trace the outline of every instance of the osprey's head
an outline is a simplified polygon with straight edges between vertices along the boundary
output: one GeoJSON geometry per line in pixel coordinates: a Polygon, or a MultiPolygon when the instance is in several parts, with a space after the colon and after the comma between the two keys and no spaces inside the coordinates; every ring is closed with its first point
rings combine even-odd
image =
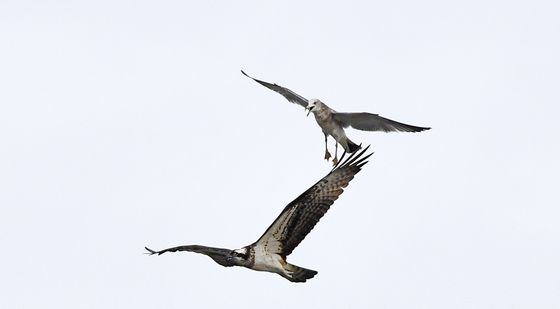
{"type": "Polygon", "coordinates": [[[250,253],[248,248],[244,247],[244,248],[234,250],[230,251],[230,252],[227,258],[228,262],[232,262],[231,263],[236,265],[243,266],[249,263],[250,261],[250,253]]]}

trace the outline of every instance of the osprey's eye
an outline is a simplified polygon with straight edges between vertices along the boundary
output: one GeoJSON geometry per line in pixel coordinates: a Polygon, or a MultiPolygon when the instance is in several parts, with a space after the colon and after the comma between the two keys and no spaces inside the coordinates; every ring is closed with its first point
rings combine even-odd
{"type": "Polygon", "coordinates": [[[247,259],[247,254],[242,253],[235,251],[234,252],[233,250],[232,255],[235,257],[243,259],[247,259]]]}
{"type": "Polygon", "coordinates": [[[232,254],[234,257],[243,258],[243,255],[241,253],[234,251],[233,250],[232,254]]]}

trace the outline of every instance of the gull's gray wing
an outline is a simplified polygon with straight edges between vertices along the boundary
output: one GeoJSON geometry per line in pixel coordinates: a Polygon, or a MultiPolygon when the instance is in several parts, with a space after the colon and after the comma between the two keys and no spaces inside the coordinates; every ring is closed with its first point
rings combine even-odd
{"type": "Polygon", "coordinates": [[[402,123],[382,117],[376,114],[363,112],[361,113],[333,113],[333,119],[343,127],[345,128],[350,126],[355,129],[367,131],[380,131],[389,132],[393,131],[410,132],[418,132],[431,129],[428,127],[420,127],[402,123]]]}
{"type": "Polygon", "coordinates": [[[170,252],[185,251],[198,253],[206,255],[213,259],[214,261],[223,266],[227,267],[236,265],[232,261],[226,258],[230,255],[231,250],[227,249],[209,247],[197,245],[184,245],[165,249],[158,251],[153,250],[146,247],[144,248],[152,255],[156,254],[160,255],[166,252],[170,252]]]}
{"type": "Polygon", "coordinates": [[[286,98],[289,101],[296,104],[300,105],[305,108],[308,104],[308,100],[296,93],[287,88],[280,86],[276,84],[273,84],[256,79],[248,75],[242,70],[241,69],[242,74],[252,79],[258,83],[280,94],[286,98]]]}
{"type": "Polygon", "coordinates": [[[285,208],[277,218],[254,245],[264,247],[267,252],[279,254],[285,258],[291,253],[314,227],[334,202],[343,192],[343,190],[366,163],[371,154],[363,156],[369,146],[358,154],[357,152],[353,154],[347,159],[340,163],[327,175],[289,204],[285,208]]]}

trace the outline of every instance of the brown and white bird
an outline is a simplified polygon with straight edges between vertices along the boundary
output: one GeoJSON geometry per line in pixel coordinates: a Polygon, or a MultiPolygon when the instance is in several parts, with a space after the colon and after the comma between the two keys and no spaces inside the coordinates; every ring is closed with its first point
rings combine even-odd
{"type": "Polygon", "coordinates": [[[327,160],[332,157],[327,148],[327,137],[330,136],[335,139],[335,155],[333,159],[333,165],[337,164],[337,148],[339,143],[347,153],[353,153],[361,147],[350,140],[345,133],[344,128],[351,127],[355,129],[367,131],[399,132],[418,132],[431,129],[428,127],[422,127],[410,125],[402,123],[382,117],[378,115],[365,112],[349,113],[341,113],[334,110],[318,99],[311,99],[309,100],[287,88],[256,79],[248,75],[242,70],[241,71],[244,75],[252,79],[258,83],[284,96],[288,101],[302,106],[308,111],[307,116],[312,111],[318,124],[322,129],[325,139],[325,154],[324,159],[327,160]]]}
{"type": "Polygon", "coordinates": [[[146,248],[151,255],[156,254],[160,255],[166,252],[187,251],[207,255],[219,264],[226,267],[235,266],[242,266],[254,270],[276,273],[292,282],[304,282],[316,275],[317,271],[311,270],[288,263],[286,259],[314,227],[338,197],[342,194],[343,190],[367,162],[372,153],[364,155],[369,146],[358,153],[351,154],[344,162],[344,153],[341,158],[342,162],[333,168],[331,172],[286,206],[277,218],[257,241],[250,245],[234,250],[196,245],[187,245],[170,248],[158,251],[146,248]]]}

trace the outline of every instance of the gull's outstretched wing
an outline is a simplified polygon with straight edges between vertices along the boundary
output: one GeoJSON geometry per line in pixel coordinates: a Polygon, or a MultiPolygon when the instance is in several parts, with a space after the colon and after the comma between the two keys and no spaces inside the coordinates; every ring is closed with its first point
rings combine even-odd
{"type": "Polygon", "coordinates": [[[277,218],[254,245],[257,246],[263,246],[267,252],[279,254],[285,258],[291,253],[314,227],[338,197],[342,194],[343,190],[360,170],[363,165],[367,163],[367,159],[373,154],[364,155],[369,146],[362,151],[354,153],[344,161],[335,166],[331,172],[289,204],[285,208],[277,218]]]}
{"type": "Polygon", "coordinates": [[[355,129],[367,131],[380,131],[389,132],[393,131],[412,132],[418,132],[431,129],[428,127],[421,127],[405,124],[382,117],[376,114],[363,112],[361,113],[333,113],[333,119],[345,128],[350,126],[355,129]]]}
{"type": "Polygon", "coordinates": [[[227,267],[236,265],[232,261],[227,259],[231,251],[231,250],[226,249],[209,247],[197,245],[184,245],[165,249],[158,251],[153,250],[146,247],[144,248],[152,255],[156,254],[160,255],[166,252],[170,252],[185,251],[198,253],[206,255],[213,259],[214,261],[223,266],[227,267]]]}
{"type": "Polygon", "coordinates": [[[308,100],[296,93],[287,88],[280,86],[276,84],[273,84],[256,79],[248,75],[242,70],[241,69],[242,74],[252,79],[258,83],[280,94],[286,98],[289,101],[296,104],[300,105],[305,108],[308,104],[308,100]]]}

